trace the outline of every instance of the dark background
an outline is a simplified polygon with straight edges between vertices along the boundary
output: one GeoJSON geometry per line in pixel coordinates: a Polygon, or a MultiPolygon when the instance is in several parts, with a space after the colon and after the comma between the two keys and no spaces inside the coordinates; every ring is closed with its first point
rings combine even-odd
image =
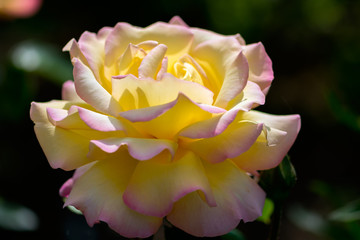
{"type": "MultiPolygon", "coordinates": [[[[273,62],[275,79],[268,95],[266,105],[258,109],[273,114],[300,114],[302,118],[302,130],[289,154],[298,174],[298,181],[285,205],[281,230],[281,239],[360,239],[360,214],[358,165],[359,157],[360,105],[359,91],[360,87],[360,1],[350,0],[222,0],[200,0],[196,1],[186,0],[172,2],[164,0],[142,1],[100,1],[95,4],[88,1],[45,1],[39,12],[32,17],[20,19],[1,16],[0,21],[0,125],[1,132],[0,157],[0,239],[121,239],[103,224],[89,229],[82,217],[62,208],[63,201],[58,194],[58,188],[72,173],[51,169],[36,139],[28,113],[31,101],[47,101],[60,98],[62,82],[71,78],[71,66],[68,55],[60,50],[72,38],[78,39],[85,30],[95,32],[104,26],[112,26],[121,21],[144,27],[156,21],[168,21],[175,15],[181,16],[188,25],[212,30],[224,34],[240,33],[248,44],[261,41],[273,62]],[[24,65],[21,59],[31,59],[33,66],[24,65]],[[31,51],[24,54],[24,49],[31,51]]],[[[247,239],[264,239],[269,227],[262,223],[251,223],[240,226],[247,239]]],[[[174,237],[173,231],[169,236],[174,237]]]]}

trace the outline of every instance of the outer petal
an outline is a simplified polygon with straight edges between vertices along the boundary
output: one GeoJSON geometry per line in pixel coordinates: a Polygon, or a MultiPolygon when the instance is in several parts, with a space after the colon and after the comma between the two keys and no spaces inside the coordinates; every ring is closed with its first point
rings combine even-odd
{"type": "Polygon", "coordinates": [[[142,215],[132,210],[125,205],[122,199],[123,193],[137,162],[128,155],[125,151],[121,151],[113,158],[101,161],[95,164],[76,181],[68,198],[65,205],[71,205],[83,212],[90,227],[99,220],[107,223],[110,227],[121,235],[130,238],[138,237],[143,238],[148,237],[155,233],[162,223],[162,219],[160,218],[142,215]]]}
{"type": "Polygon", "coordinates": [[[217,97],[214,105],[225,108],[230,101],[243,90],[247,82],[249,69],[247,61],[244,55],[243,55],[241,46],[233,37],[229,37],[225,38],[220,38],[203,42],[194,49],[191,54],[204,70],[209,80],[203,84],[215,93],[217,97]]]}
{"type": "Polygon", "coordinates": [[[193,101],[206,104],[211,105],[213,101],[213,93],[204,87],[196,83],[178,79],[170,74],[163,74],[162,79],[158,81],[148,78],[139,79],[131,75],[129,75],[121,79],[113,79],[113,84],[112,86],[113,90],[112,94],[115,99],[122,104],[124,110],[130,110],[136,108],[142,108],[165,104],[175,100],[181,92],[193,101]]]}
{"type": "Polygon", "coordinates": [[[272,66],[272,62],[266,52],[264,47],[261,42],[244,46],[243,45],[244,50],[244,54],[246,57],[249,64],[250,71],[249,72],[249,80],[258,84],[263,92],[267,94],[274,76],[272,66]]]}
{"type": "Polygon", "coordinates": [[[186,27],[189,27],[183,20],[182,18],[178,16],[174,16],[169,22],[169,24],[178,25],[186,27]]]}
{"type": "Polygon", "coordinates": [[[75,88],[74,82],[70,80],[69,80],[65,82],[62,87],[62,99],[64,100],[76,102],[80,102],[84,103],[84,102],[77,94],[75,88]]]}
{"type": "Polygon", "coordinates": [[[156,41],[167,46],[168,48],[167,54],[169,57],[169,64],[172,65],[177,58],[189,50],[192,42],[193,34],[188,28],[182,26],[167,24],[160,21],[145,28],[134,27],[126,23],[118,23],[114,28],[114,29],[109,36],[105,44],[105,64],[108,66],[112,65],[125,50],[129,43],[136,44],[149,40],[156,41]]]}
{"type": "Polygon", "coordinates": [[[176,203],[172,211],[167,217],[170,222],[177,227],[193,235],[200,237],[206,236],[211,237],[225,234],[235,228],[239,223],[241,219],[246,222],[254,220],[262,214],[262,209],[265,198],[265,193],[257,184],[254,180],[249,177],[245,172],[239,169],[228,160],[221,163],[215,164],[208,164],[204,162],[204,166],[214,194],[217,205],[216,207],[209,207],[195,192],[187,195],[176,203]]]}
{"type": "Polygon", "coordinates": [[[235,122],[228,127],[224,132],[214,137],[210,138],[206,138],[196,141],[192,141],[187,144],[186,143],[186,147],[194,152],[198,155],[203,159],[212,163],[218,163],[224,161],[228,158],[234,158],[247,151],[256,140],[260,134],[263,128],[263,124],[257,124],[253,122],[245,121],[241,121],[239,122],[235,122]]]}
{"type": "Polygon", "coordinates": [[[173,161],[169,162],[165,156],[160,156],[156,159],[150,161],[140,162],[137,166],[125,192],[123,198],[127,206],[136,211],[146,215],[162,217],[166,216],[171,210],[174,203],[187,194],[196,191],[201,191],[209,205],[216,206],[209,183],[205,174],[201,161],[196,155],[188,151],[179,153],[173,161]]]}
{"type": "Polygon", "coordinates": [[[93,74],[89,68],[82,63],[82,62],[75,58],[74,61],[74,75],[75,85],[76,91],[79,97],[92,106],[98,110],[116,116],[121,110],[120,106],[113,98],[99,83],[95,78],[93,74]]]}
{"type": "Polygon", "coordinates": [[[191,28],[191,30],[194,34],[194,38],[193,47],[194,49],[195,47],[203,42],[210,40],[219,39],[221,38],[232,37],[242,45],[245,45],[245,41],[244,40],[241,36],[242,35],[238,34],[231,36],[227,36],[216,33],[205,29],[197,28],[191,28]]]}
{"type": "Polygon", "coordinates": [[[241,168],[249,172],[254,172],[258,170],[263,170],[273,168],[279,164],[287,153],[294,142],[300,129],[300,115],[276,116],[255,111],[244,113],[243,118],[253,121],[263,122],[266,128],[268,128],[267,133],[270,136],[266,137],[272,142],[269,143],[263,134],[259,136],[259,137],[252,147],[246,152],[232,160],[241,168]],[[283,134],[279,134],[279,130],[288,133],[284,136],[283,134]],[[278,142],[277,138],[282,138],[278,142]]]}
{"type": "Polygon", "coordinates": [[[34,128],[36,135],[41,146],[52,168],[61,168],[65,170],[72,170],[76,168],[85,164],[89,163],[91,160],[86,157],[88,150],[89,143],[89,139],[86,138],[78,134],[68,130],[56,127],[50,123],[37,123],[34,128]]]}
{"type": "Polygon", "coordinates": [[[30,117],[32,121],[36,123],[40,122],[47,123],[49,122],[47,112],[47,108],[52,107],[50,108],[69,109],[73,104],[70,102],[66,101],[52,100],[52,101],[44,103],[40,103],[34,102],[31,103],[30,113],[30,117]]]}
{"type": "Polygon", "coordinates": [[[168,150],[170,154],[174,157],[177,148],[177,144],[173,141],[162,139],[157,139],[135,138],[108,138],[110,139],[96,140],[91,141],[89,156],[95,159],[99,159],[100,155],[106,156],[106,154],[99,154],[98,150],[101,150],[105,153],[113,153],[119,150],[120,146],[127,146],[129,153],[132,157],[138,160],[148,160],[154,157],[159,154],[165,150],[168,150]]]}
{"type": "Polygon", "coordinates": [[[59,191],[59,195],[62,197],[66,197],[67,198],[71,191],[75,182],[76,182],[79,177],[80,177],[86,172],[95,164],[98,162],[96,161],[94,161],[90,163],[82,166],[76,169],[74,173],[72,178],[68,179],[61,187],[59,191]]]}

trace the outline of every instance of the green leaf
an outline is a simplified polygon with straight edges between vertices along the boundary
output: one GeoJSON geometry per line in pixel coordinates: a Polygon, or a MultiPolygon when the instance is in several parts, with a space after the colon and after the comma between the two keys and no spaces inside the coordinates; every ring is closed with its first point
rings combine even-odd
{"type": "Polygon", "coordinates": [[[260,177],[259,185],[264,189],[267,194],[268,198],[272,199],[275,202],[281,202],[285,200],[288,196],[292,188],[296,182],[296,173],[294,168],[288,156],[285,156],[282,162],[275,168],[261,172],[260,177]]]}
{"type": "Polygon", "coordinates": [[[295,185],[297,178],[295,170],[292,164],[288,155],[286,155],[282,162],[281,162],[279,166],[280,172],[284,181],[286,186],[289,188],[291,188],[295,185]]]}
{"type": "Polygon", "coordinates": [[[271,215],[273,214],[274,208],[274,204],[272,200],[268,198],[266,198],[265,201],[264,208],[263,206],[262,216],[260,216],[257,220],[266,223],[264,224],[269,224],[271,221],[271,215]]]}
{"type": "Polygon", "coordinates": [[[221,235],[221,239],[226,240],[246,240],[246,239],[240,230],[236,229],[233,230],[227,234],[226,234],[222,236],[221,235]]]}

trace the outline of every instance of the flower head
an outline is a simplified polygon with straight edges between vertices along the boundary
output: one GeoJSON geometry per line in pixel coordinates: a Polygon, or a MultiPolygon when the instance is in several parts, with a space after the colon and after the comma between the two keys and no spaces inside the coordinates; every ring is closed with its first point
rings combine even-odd
{"type": "Polygon", "coordinates": [[[78,41],[73,39],[63,49],[69,51],[74,68],[74,81],[63,83],[62,100],[31,104],[31,117],[35,124],[36,135],[52,167],[67,170],[76,170],[73,177],[63,185],[59,193],[67,198],[65,204],[75,206],[84,214],[89,226],[102,220],[120,234],[127,237],[147,237],[155,233],[165,217],[170,223],[195,236],[215,236],[224,234],[236,227],[240,220],[252,221],[261,215],[266,194],[250,176],[258,171],[273,168],[279,164],[295,140],[300,126],[299,115],[276,116],[250,110],[263,103],[273,77],[271,61],[261,43],[246,45],[241,35],[226,36],[198,28],[190,28],[177,16],[168,23],[158,22],[145,28],[135,27],[126,23],[119,23],[113,28],[105,27],[96,33],[84,32],[78,41]]]}

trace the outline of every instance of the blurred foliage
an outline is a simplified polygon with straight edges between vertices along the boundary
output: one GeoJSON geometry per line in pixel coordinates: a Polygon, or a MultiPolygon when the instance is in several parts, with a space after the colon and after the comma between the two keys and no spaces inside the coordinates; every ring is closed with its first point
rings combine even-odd
{"type": "Polygon", "coordinates": [[[11,202],[5,200],[0,197],[0,228],[16,231],[33,231],[37,230],[39,224],[39,220],[36,214],[31,210],[19,204],[11,202]]]}
{"type": "Polygon", "coordinates": [[[309,189],[322,200],[322,205],[316,208],[311,208],[305,207],[300,203],[291,204],[287,212],[287,216],[293,224],[305,231],[310,232],[318,236],[326,239],[339,240],[347,239],[348,240],[356,240],[360,239],[360,199],[352,200],[350,199],[357,196],[360,192],[351,190],[350,193],[342,187],[337,187],[323,181],[315,180],[310,184],[309,189]]]}
{"type": "Polygon", "coordinates": [[[67,80],[72,79],[72,67],[70,61],[66,60],[59,50],[53,46],[48,44],[36,41],[26,41],[15,45],[8,55],[3,66],[4,70],[0,74],[0,107],[2,110],[0,114],[8,120],[17,121],[23,117],[27,112],[29,107],[29,103],[34,99],[37,94],[39,81],[41,78],[59,87],[67,80]]]}

